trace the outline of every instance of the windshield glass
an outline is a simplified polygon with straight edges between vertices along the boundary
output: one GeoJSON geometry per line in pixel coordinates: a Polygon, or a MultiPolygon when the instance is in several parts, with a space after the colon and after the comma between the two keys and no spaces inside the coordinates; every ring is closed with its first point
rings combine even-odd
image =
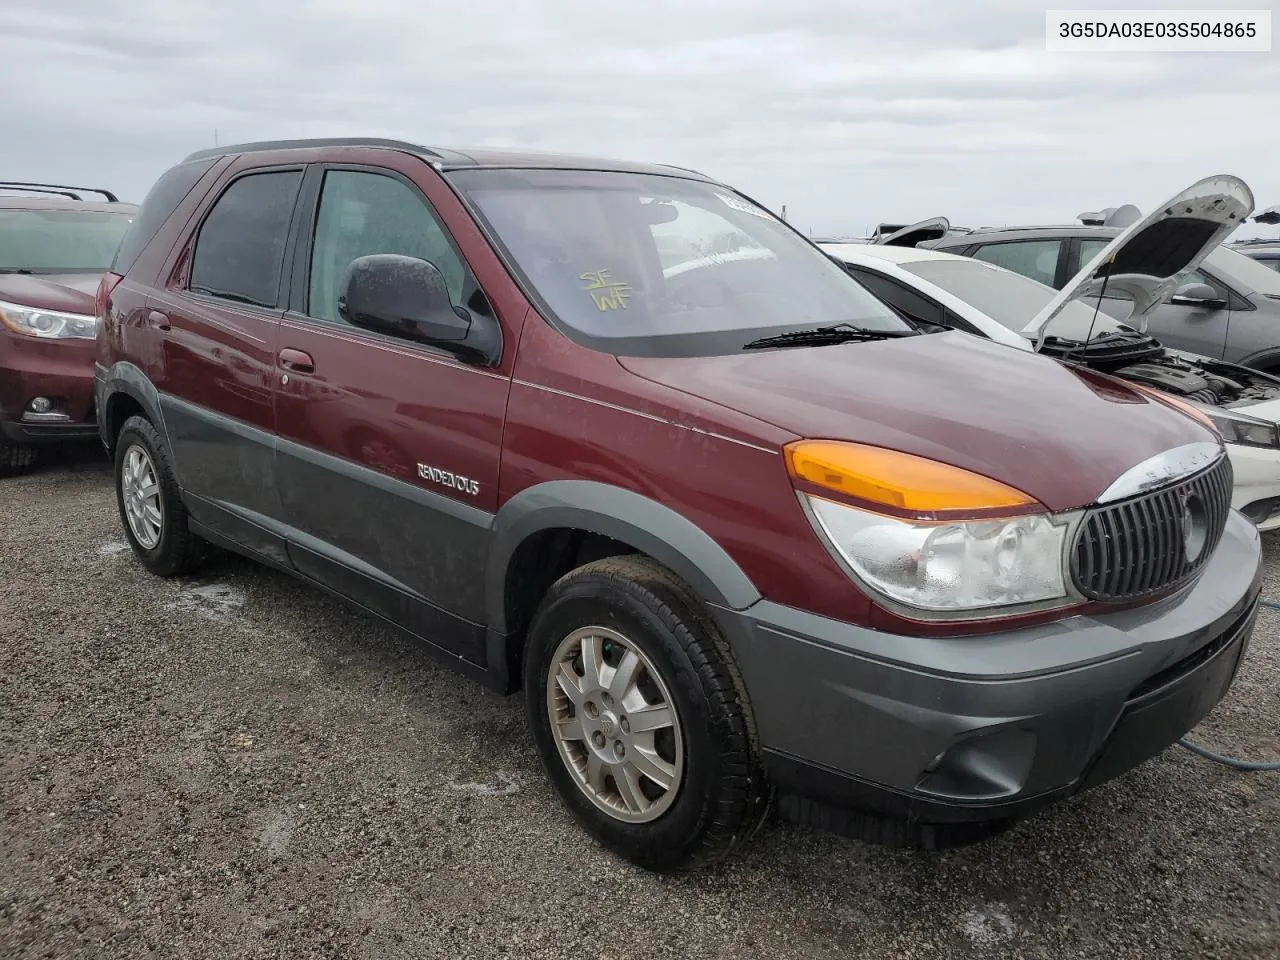
{"type": "MultiPolygon", "coordinates": [[[[1055,297],[1058,291],[1018,273],[968,258],[953,260],[925,260],[899,264],[906,270],[934,284],[976,308],[1002,325],[1018,332],[1055,297]]],[[[1072,301],[1051,321],[1048,332],[1051,336],[1081,341],[1089,338],[1091,325],[1093,337],[1127,328],[1101,310],[1096,311],[1092,302],[1072,301]]]]}
{"type": "Polygon", "coordinates": [[[1232,285],[1270,296],[1280,296],[1280,274],[1270,269],[1259,262],[1239,252],[1220,245],[1206,257],[1205,264],[1211,271],[1223,274],[1226,281],[1232,285]]]}
{"type": "Polygon", "coordinates": [[[768,212],[720,186],[679,177],[595,170],[462,170],[451,175],[525,279],[561,324],[586,338],[592,346],[618,354],[683,356],[735,352],[754,339],[792,330],[843,323],[876,330],[907,330],[909,326],[835,263],[768,212]]]}
{"type": "Polygon", "coordinates": [[[18,210],[0,210],[0,271],[28,270],[35,273],[80,272],[103,272],[107,270],[123,235],[131,222],[132,213],[118,213],[70,210],[18,210]]]}

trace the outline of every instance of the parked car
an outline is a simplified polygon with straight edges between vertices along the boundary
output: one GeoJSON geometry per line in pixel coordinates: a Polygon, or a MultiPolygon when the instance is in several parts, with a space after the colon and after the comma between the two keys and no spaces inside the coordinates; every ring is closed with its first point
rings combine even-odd
{"type": "Polygon", "coordinates": [[[677,167],[505,152],[458,152],[384,140],[255,143],[196,153],[166,173],[149,194],[102,289],[97,374],[102,439],[113,456],[122,527],[139,562],[162,577],[194,570],[210,544],[232,549],[341,595],[504,694],[522,689],[537,751],[566,806],[607,847],[649,868],[673,868],[727,853],[752,833],[775,795],[783,815],[884,842],[942,845],[978,839],[1057,799],[1108,779],[1153,755],[1197,723],[1228,690],[1255,621],[1260,575],[1259,534],[1229,506],[1232,467],[1217,433],[1156,392],[957,332],[923,335],[791,227],[725,184],[677,167]]]}
{"type": "Polygon", "coordinates": [[[94,292],[137,208],[119,201],[111,192],[59,185],[0,181],[0,475],[32,465],[42,444],[97,436],[93,402],[93,342],[96,330],[94,292]],[[84,193],[102,194],[104,202],[83,201],[84,193]]]}
{"type": "Polygon", "coordinates": [[[1274,271],[1280,272],[1280,240],[1255,239],[1233,243],[1231,248],[1255,260],[1264,266],[1274,271]]]}
{"type": "MultiPolygon", "coordinates": [[[[1197,268],[1188,272],[1164,302],[1145,316],[1149,331],[1166,346],[1275,373],[1280,372],[1280,275],[1228,246],[1221,246],[1209,253],[1197,268]]],[[[1060,290],[1122,230],[1121,226],[1077,225],[982,229],[923,242],[922,246],[976,258],[1010,269],[1060,290]]],[[[1126,320],[1132,305],[1124,295],[1113,292],[1103,300],[1102,309],[1119,320],[1126,320]]]]}
{"type": "MultiPolygon", "coordinates": [[[[1070,302],[1053,324],[1053,335],[1046,339],[1041,352],[1171,394],[1199,409],[1225,438],[1234,469],[1232,504],[1263,530],[1280,528],[1280,379],[1245,367],[1164,348],[1158,341],[1081,302],[1070,302]]],[[[1055,298],[1053,288],[993,264],[932,249],[830,245],[822,247],[842,262],[868,288],[918,324],[962,330],[1032,352],[1035,341],[1018,331],[1055,298]]]]}

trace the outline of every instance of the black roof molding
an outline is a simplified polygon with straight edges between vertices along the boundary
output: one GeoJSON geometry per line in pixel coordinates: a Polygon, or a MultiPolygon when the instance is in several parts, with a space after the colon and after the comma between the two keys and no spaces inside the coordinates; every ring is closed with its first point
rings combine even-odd
{"type": "Polygon", "coordinates": [[[57,195],[66,197],[73,200],[84,200],[78,193],[83,192],[99,194],[109,203],[119,203],[118,197],[113,193],[104,189],[67,185],[17,181],[0,181],[0,190],[6,190],[57,195]]]}

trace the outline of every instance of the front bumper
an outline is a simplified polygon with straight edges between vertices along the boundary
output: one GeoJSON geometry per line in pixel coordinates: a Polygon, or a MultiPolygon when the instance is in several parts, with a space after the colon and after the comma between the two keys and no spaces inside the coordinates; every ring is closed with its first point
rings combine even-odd
{"type": "Polygon", "coordinates": [[[1232,443],[1225,445],[1232,463],[1234,478],[1232,506],[1243,513],[1263,531],[1280,528],[1280,449],[1255,447],[1232,443]]]}
{"type": "Polygon", "coordinates": [[[93,438],[97,436],[94,397],[94,340],[42,340],[0,330],[0,434],[9,441],[22,444],[34,444],[93,438]],[[52,401],[54,410],[63,413],[66,420],[30,419],[26,416],[28,403],[35,397],[46,397],[52,401]]]}
{"type": "Polygon", "coordinates": [[[1195,726],[1226,694],[1253,629],[1260,584],[1260,538],[1254,525],[1232,511],[1219,547],[1193,586],[1175,596],[1145,606],[1098,616],[1076,616],[1052,623],[984,636],[937,638],[889,635],[763,601],[744,612],[717,611],[733,642],[755,718],[767,774],[781,794],[834,807],[857,808],[928,824],[1016,819],[1060,797],[1111,778],[1155,755],[1195,726]]]}

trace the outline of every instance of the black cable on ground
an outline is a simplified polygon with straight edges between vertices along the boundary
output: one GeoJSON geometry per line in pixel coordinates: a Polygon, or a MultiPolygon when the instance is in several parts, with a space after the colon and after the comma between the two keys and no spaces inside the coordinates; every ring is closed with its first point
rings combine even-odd
{"type": "MultiPolygon", "coordinates": [[[[1261,772],[1280,771],[1280,762],[1258,762],[1246,761],[1216,753],[1182,738],[1176,743],[1186,749],[1200,756],[1223,765],[1239,770],[1249,772],[1261,772]]],[[[1259,600],[1260,605],[1273,609],[1280,609],[1280,602],[1263,598],[1259,600]]]]}
{"type": "Polygon", "coordinates": [[[1181,746],[1198,755],[1215,762],[1243,771],[1251,772],[1280,771],[1280,762],[1262,763],[1240,760],[1210,751],[1183,738],[1176,742],[1181,746]]]}

